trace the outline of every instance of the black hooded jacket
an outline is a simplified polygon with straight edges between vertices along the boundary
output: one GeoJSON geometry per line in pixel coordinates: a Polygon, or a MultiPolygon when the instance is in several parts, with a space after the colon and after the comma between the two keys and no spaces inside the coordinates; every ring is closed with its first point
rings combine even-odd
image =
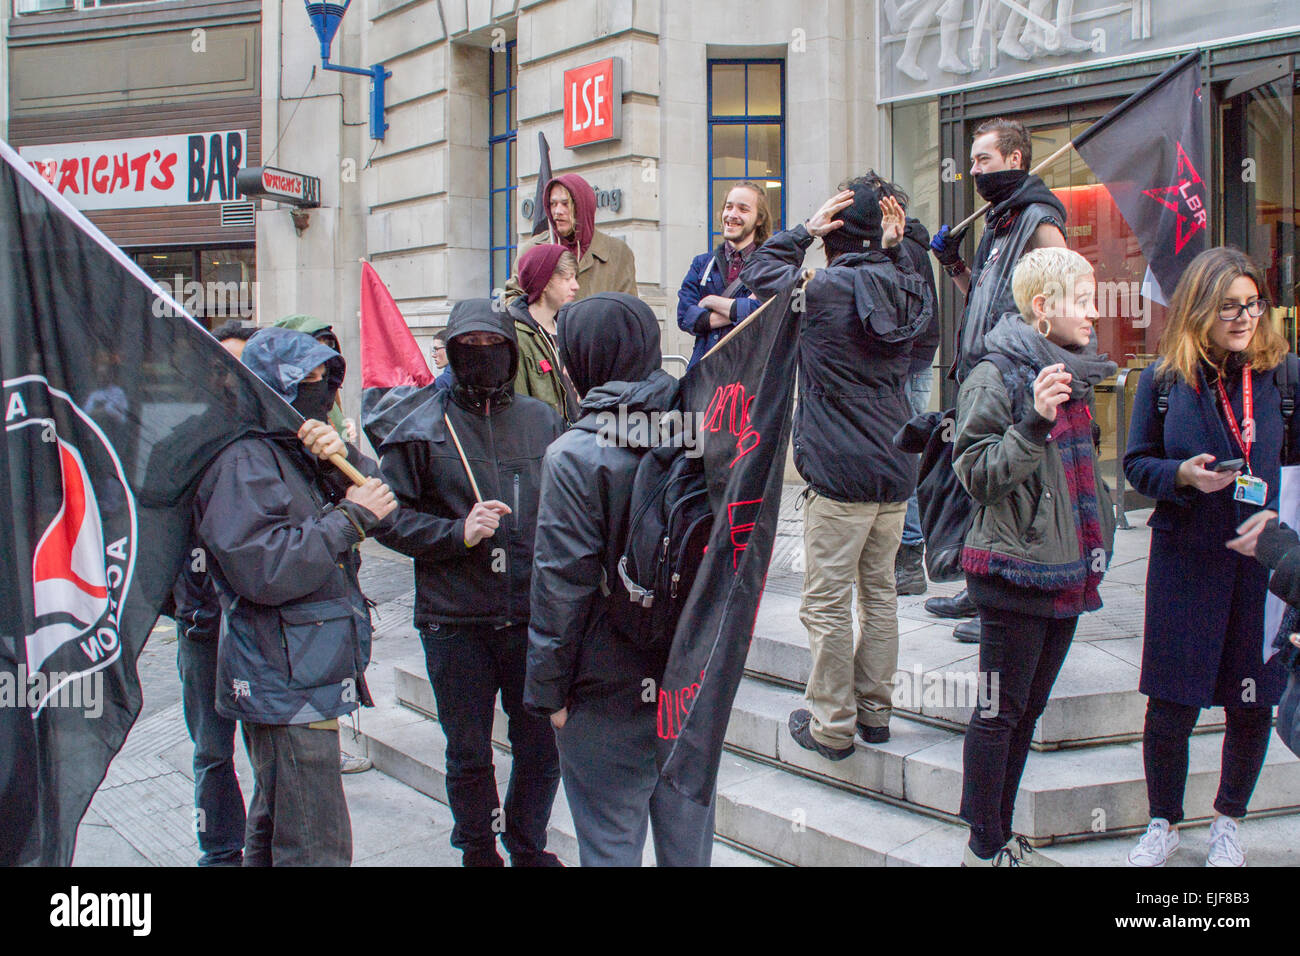
{"type": "MultiPolygon", "coordinates": [[[[794,460],[799,473],[818,494],[842,502],[905,502],[916,485],[916,457],[898,452],[891,439],[913,415],[904,388],[914,341],[932,319],[933,307],[922,279],[905,266],[897,250],[843,253],[805,285],[806,305],[799,336],[799,399],[794,422],[794,460]]],[[[777,234],[753,253],[742,273],[743,282],[762,300],[794,283],[813,237],[801,225],[777,234]]]]}
{"type": "Polygon", "coordinates": [[[473,331],[504,335],[513,355],[508,374],[498,389],[486,392],[465,387],[460,376],[450,389],[440,389],[397,424],[380,447],[382,474],[401,504],[390,530],[376,536],[384,545],[415,558],[416,597],[414,623],[420,629],[453,625],[501,625],[527,622],[537,500],[543,453],[563,429],[559,416],[547,404],[513,392],[518,356],[513,320],[486,298],[462,301],[453,308],[446,333],[451,367],[461,361],[455,339],[473,331]],[[494,534],[468,549],[465,544],[464,524],[477,499],[444,418],[444,414],[454,428],[484,500],[500,500],[511,508],[494,534]]]}
{"type": "Polygon", "coordinates": [[[654,708],[656,699],[643,700],[644,680],[661,681],[668,650],[647,651],[631,644],[610,626],[604,578],[608,555],[622,549],[628,523],[632,483],[644,447],[636,440],[648,430],[627,427],[638,415],[664,411],[674,406],[679,382],[660,369],[659,324],[650,308],[631,295],[607,292],[567,305],[557,314],[560,357],[583,396],[580,420],[546,450],[536,535],[525,705],[536,714],[551,714],[565,707],[589,706],[629,716],[642,707],[654,708]]]}
{"type": "Polygon", "coordinates": [[[909,372],[913,373],[932,368],[939,346],[941,333],[937,293],[930,252],[930,235],[918,219],[908,217],[905,221],[904,238],[900,246],[901,252],[910,267],[922,280],[927,291],[932,310],[932,317],[913,343],[909,372]]]}

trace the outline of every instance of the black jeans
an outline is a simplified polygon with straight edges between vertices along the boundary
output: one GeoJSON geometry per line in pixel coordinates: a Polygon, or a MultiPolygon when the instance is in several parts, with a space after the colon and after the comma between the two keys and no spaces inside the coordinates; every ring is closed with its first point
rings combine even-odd
{"type": "Polygon", "coordinates": [[[963,752],[963,791],[960,815],[971,827],[970,846],[975,855],[989,859],[1011,838],[1014,803],[1030,747],[1033,730],[1046,705],[1073,638],[1078,618],[1053,619],[979,606],[981,629],[979,664],[981,687],[986,680],[990,705],[986,711],[977,704],[966,733],[963,752]]]}
{"type": "Polygon", "coordinates": [[[184,720],[195,747],[193,759],[197,837],[202,854],[198,865],[239,865],[242,860],[246,820],[244,801],[234,766],[234,750],[237,722],[219,715],[215,710],[216,663],[218,642],[215,635],[207,640],[195,640],[182,635],[178,627],[178,669],[181,677],[184,720]]]}
{"type": "Polygon", "coordinates": [[[549,718],[532,715],[523,706],[528,630],[526,624],[497,629],[489,627],[451,627],[443,625],[421,631],[427,667],[447,745],[446,758],[448,800],[455,822],[450,840],[467,866],[502,865],[496,849],[496,833],[501,833],[514,866],[559,865],[554,855],[546,852],[547,826],[560,779],[559,759],[549,718]],[[499,690],[507,717],[513,764],[502,818],[493,765],[492,732],[495,701],[499,690]]]}
{"type": "MultiPolygon", "coordinates": [[[[1183,800],[1188,770],[1190,737],[1201,710],[1197,707],[1149,697],[1146,713],[1143,738],[1143,755],[1150,816],[1165,818],[1173,825],[1184,819],[1183,800]]],[[[1243,818],[1265,759],[1272,726],[1272,707],[1227,707],[1219,788],[1213,806],[1218,813],[1235,818],[1243,818]]]]}
{"type": "Polygon", "coordinates": [[[245,722],[241,725],[255,775],[255,789],[248,815],[243,866],[350,866],[352,853],[351,825],[339,769],[339,741],[337,729],[313,729],[305,725],[264,725],[245,722]]]}

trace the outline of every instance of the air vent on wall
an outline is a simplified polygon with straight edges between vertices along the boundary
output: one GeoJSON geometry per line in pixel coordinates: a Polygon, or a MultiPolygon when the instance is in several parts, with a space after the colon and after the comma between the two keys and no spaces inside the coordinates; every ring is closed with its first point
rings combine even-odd
{"type": "Polygon", "coordinates": [[[221,227],[248,227],[254,225],[254,204],[250,202],[232,202],[221,204],[221,227]]]}

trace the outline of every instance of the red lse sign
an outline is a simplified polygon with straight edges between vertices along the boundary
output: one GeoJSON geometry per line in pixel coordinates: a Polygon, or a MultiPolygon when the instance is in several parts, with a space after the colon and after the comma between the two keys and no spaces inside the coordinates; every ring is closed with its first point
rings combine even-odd
{"type": "Polygon", "coordinates": [[[608,58],[588,65],[565,71],[563,80],[564,114],[564,147],[571,148],[621,138],[622,102],[622,78],[621,61],[616,58],[608,58]]]}

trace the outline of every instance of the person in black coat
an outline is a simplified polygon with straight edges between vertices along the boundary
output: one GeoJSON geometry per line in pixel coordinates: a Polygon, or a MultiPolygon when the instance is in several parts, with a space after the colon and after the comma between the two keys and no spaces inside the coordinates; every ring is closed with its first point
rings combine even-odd
{"type": "Polygon", "coordinates": [[[339,772],[338,717],[371,703],[364,679],[370,644],[369,612],[357,576],[360,560],[356,545],[397,507],[389,489],[374,476],[375,466],[325,422],[345,373],[342,357],[303,332],[267,327],[249,339],[240,360],[306,419],[298,436],[243,437],[222,450],[204,472],[196,490],[193,511],[195,532],[209,557],[208,569],[221,603],[222,618],[216,674],[216,711],[229,720],[240,721],[255,776],[255,790],[247,821],[243,865],[347,865],[351,859],[351,827],[339,772]],[[369,480],[358,488],[324,458],[342,452],[369,480]]]}
{"type": "Polygon", "coordinates": [[[804,514],[805,582],[800,613],[812,649],[812,667],[805,695],[809,707],[792,711],[788,723],[794,741],[830,760],[844,759],[853,754],[855,733],[873,745],[887,741],[899,644],[894,568],[909,497],[916,487],[918,457],[897,451],[891,439],[913,415],[905,389],[913,345],[934,315],[923,280],[907,267],[898,249],[905,227],[902,207],[873,174],[851,180],[803,225],[778,233],[753,254],[741,277],[761,300],[789,287],[802,270],[805,253],[815,237],[824,237],[829,264],[806,283],[799,341],[799,392],[793,432],[794,464],[809,486],[804,514]],[[856,585],[862,639],[855,644],[852,609],[856,585]]]}
{"type": "MultiPolygon", "coordinates": [[[[1268,320],[1263,271],[1239,250],[1221,247],[1203,252],[1189,265],[1173,295],[1157,363],[1142,372],[1135,399],[1124,465],[1128,480],[1139,493],[1155,500],[1147,581],[1143,655],[1139,690],[1149,698],[1142,745],[1152,823],[1128,860],[1138,866],[1161,865],[1177,845],[1188,766],[1189,738],[1202,707],[1224,706],[1227,724],[1208,864],[1243,865],[1236,820],[1244,816],[1266,754],[1272,714],[1283,688],[1283,674],[1262,662],[1266,568],[1224,547],[1245,519],[1264,508],[1276,510],[1284,434],[1282,395],[1274,376],[1288,349],[1268,320]],[[1162,390],[1167,396],[1167,411],[1160,413],[1162,390]]],[[[1299,420],[1291,419],[1289,448],[1300,449],[1299,420]]]]}
{"type": "Polygon", "coordinates": [[[639,866],[648,826],[652,827],[657,865],[709,866],[713,833],[713,808],[700,807],[659,782],[656,754],[657,692],[665,669],[670,641],[649,649],[635,645],[613,626],[607,568],[625,544],[634,476],[651,432],[644,420],[674,407],[679,382],[661,369],[660,330],[653,311],[634,296],[604,292],[562,307],[558,317],[558,353],[581,397],[581,418],[548,449],[544,467],[536,536],[525,704],[536,713],[548,715],[556,728],[565,790],[584,866],[639,866]]]}
{"type": "Polygon", "coordinates": [[[561,419],[548,404],[513,391],[519,360],[514,319],[487,299],[470,299],[453,307],[446,333],[453,385],[439,390],[397,424],[381,446],[381,469],[403,507],[380,542],[415,559],[415,616],[447,746],[447,791],[455,822],[451,838],[467,866],[503,866],[495,844],[502,812],[495,779],[491,733],[497,692],[507,715],[513,762],[504,811],[503,839],[514,866],[558,866],[558,859],[546,850],[548,821],[560,778],[554,735],[547,720],[525,711],[522,700],[530,607],[530,587],[541,465],[546,448],[563,430],[561,419]],[[466,467],[472,471],[483,500],[478,499],[466,467]]]}

